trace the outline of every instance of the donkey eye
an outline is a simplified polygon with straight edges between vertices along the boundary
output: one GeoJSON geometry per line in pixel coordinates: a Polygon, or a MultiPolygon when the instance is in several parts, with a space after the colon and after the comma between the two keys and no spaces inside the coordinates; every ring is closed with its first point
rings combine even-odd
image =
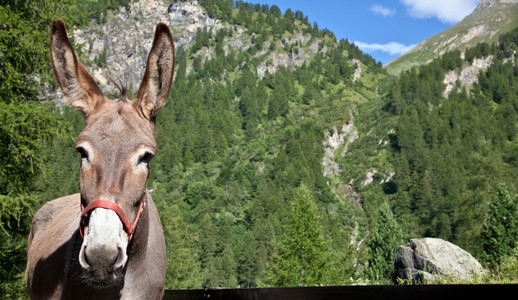
{"type": "Polygon", "coordinates": [[[82,147],[77,147],[76,150],[81,156],[81,159],[84,160],[88,160],[88,152],[82,147]]]}
{"type": "Polygon", "coordinates": [[[138,165],[142,164],[149,165],[149,164],[151,160],[154,156],[153,154],[149,152],[145,152],[144,154],[139,157],[138,161],[138,165]]]}

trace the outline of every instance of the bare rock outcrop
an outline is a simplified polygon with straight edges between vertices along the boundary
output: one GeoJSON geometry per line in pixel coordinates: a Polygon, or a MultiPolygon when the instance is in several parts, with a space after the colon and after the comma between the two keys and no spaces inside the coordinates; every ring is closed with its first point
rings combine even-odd
{"type": "Polygon", "coordinates": [[[470,254],[456,245],[438,238],[421,238],[419,239],[411,239],[407,245],[400,246],[395,255],[394,262],[393,281],[397,283],[400,279],[412,282],[425,282],[429,283],[441,278],[452,278],[462,280],[468,280],[475,275],[483,274],[484,270],[479,262],[470,254]]]}
{"type": "Polygon", "coordinates": [[[486,69],[492,65],[493,60],[493,56],[489,56],[487,57],[479,58],[475,58],[471,64],[471,65],[464,67],[461,71],[453,70],[449,71],[445,76],[443,82],[445,85],[445,89],[443,95],[446,99],[452,90],[453,91],[458,80],[462,88],[463,87],[470,86],[474,83],[478,82],[478,76],[481,69],[486,69]]]}
{"type": "Polygon", "coordinates": [[[115,92],[115,87],[109,82],[109,77],[117,77],[127,83],[130,90],[137,90],[145,69],[147,50],[151,45],[155,27],[158,22],[163,22],[173,27],[175,43],[177,48],[190,44],[194,39],[197,28],[213,28],[217,30],[221,28],[219,20],[210,18],[197,1],[173,2],[169,6],[160,0],[148,0],[146,1],[137,1],[116,11],[112,12],[106,22],[102,24],[93,24],[88,27],[75,30],[73,34],[76,44],[81,45],[83,49],[82,53],[85,57],[84,62],[88,65],[92,74],[104,92],[115,92]]]}
{"type": "Polygon", "coordinates": [[[333,128],[333,134],[326,133],[325,139],[323,143],[325,148],[325,152],[322,163],[324,168],[324,176],[329,177],[340,174],[341,170],[338,164],[334,160],[335,151],[339,149],[340,147],[344,147],[341,155],[343,155],[347,152],[348,146],[358,138],[358,132],[354,126],[352,118],[350,122],[344,123],[340,131],[335,125],[333,128]]]}

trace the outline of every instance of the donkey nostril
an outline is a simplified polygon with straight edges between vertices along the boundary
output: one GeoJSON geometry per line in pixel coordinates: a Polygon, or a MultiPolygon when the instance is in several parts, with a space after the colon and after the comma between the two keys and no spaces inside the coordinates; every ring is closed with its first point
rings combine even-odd
{"type": "Polygon", "coordinates": [[[86,253],[86,245],[83,245],[81,248],[79,255],[79,262],[82,268],[87,269],[85,270],[90,270],[91,266],[89,261],[88,261],[86,253]]]}
{"type": "Polygon", "coordinates": [[[116,261],[113,265],[113,269],[115,270],[123,267],[126,261],[127,256],[126,255],[125,251],[120,247],[118,247],[119,251],[118,256],[116,261]]]}
{"type": "Polygon", "coordinates": [[[86,264],[98,268],[109,268],[113,266],[118,261],[119,257],[119,247],[113,247],[101,246],[95,247],[91,246],[86,248],[85,247],[84,255],[84,259],[86,264]]]}
{"type": "Polygon", "coordinates": [[[87,265],[91,265],[86,254],[86,248],[85,246],[85,250],[83,254],[84,260],[84,261],[87,265]]]}

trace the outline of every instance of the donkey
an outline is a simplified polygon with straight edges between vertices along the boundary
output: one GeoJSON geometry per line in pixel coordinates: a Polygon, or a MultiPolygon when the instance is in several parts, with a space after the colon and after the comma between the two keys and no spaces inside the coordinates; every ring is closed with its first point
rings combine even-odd
{"type": "Polygon", "coordinates": [[[50,49],[53,74],[65,97],[66,103],[84,114],[85,126],[74,145],[81,156],[80,179],[80,193],[56,199],[45,204],[34,216],[28,242],[26,278],[30,295],[32,299],[158,299],[162,297],[166,271],[166,252],[163,231],[156,207],[146,188],[150,161],[157,151],[153,134],[156,114],[165,104],[170,91],[174,70],[174,43],[169,27],[161,22],[157,25],[144,76],[135,100],[128,100],[122,90],[119,100],[109,100],[104,96],[92,77],[78,59],[69,41],[64,22],[58,19],[51,24],[50,49]]]}

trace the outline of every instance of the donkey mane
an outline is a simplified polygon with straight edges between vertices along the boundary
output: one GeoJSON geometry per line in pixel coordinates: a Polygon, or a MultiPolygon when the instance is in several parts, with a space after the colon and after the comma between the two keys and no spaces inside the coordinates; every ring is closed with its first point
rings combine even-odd
{"type": "Polygon", "coordinates": [[[112,76],[107,75],[108,79],[114,84],[119,91],[119,94],[118,101],[125,102],[129,101],[128,100],[127,95],[127,82],[124,81],[124,82],[118,77],[117,76],[117,80],[113,79],[112,76]]]}

